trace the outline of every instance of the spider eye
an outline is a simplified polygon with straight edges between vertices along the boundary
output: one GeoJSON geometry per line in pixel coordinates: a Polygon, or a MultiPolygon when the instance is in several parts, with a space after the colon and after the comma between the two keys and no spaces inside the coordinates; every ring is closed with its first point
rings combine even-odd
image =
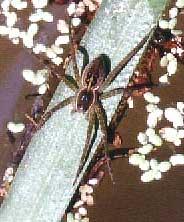
{"type": "Polygon", "coordinates": [[[79,111],[86,112],[92,104],[93,103],[93,99],[94,97],[93,92],[92,90],[88,91],[86,90],[88,89],[83,89],[85,90],[80,91],[77,97],[77,110],[79,111]]]}
{"type": "Polygon", "coordinates": [[[87,94],[83,94],[85,95],[82,95],[81,100],[81,102],[85,103],[88,102],[88,98],[89,99],[87,94]]]}

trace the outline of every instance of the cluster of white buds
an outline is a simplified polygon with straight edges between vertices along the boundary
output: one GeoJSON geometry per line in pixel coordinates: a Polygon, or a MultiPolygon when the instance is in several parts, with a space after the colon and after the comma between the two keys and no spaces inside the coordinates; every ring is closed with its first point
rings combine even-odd
{"type": "Polygon", "coordinates": [[[184,117],[183,113],[184,107],[184,102],[177,102],[177,108],[170,107],[163,109],[159,108],[158,105],[160,101],[159,97],[154,95],[150,92],[144,93],[144,99],[149,103],[146,107],[148,114],[147,120],[147,124],[148,128],[143,132],[139,132],[137,137],[138,141],[142,146],[137,149],[138,153],[130,155],[129,160],[130,164],[138,166],[143,172],[140,179],[144,182],[148,182],[161,179],[162,173],[167,172],[172,166],[179,165],[183,164],[184,154],[176,154],[172,155],[168,161],[163,161],[159,162],[159,161],[153,158],[148,161],[145,156],[154,150],[159,150],[165,142],[171,143],[176,147],[181,145],[181,141],[184,137],[184,117]],[[169,122],[170,126],[159,128],[158,123],[165,118],[169,122]]]}
{"type": "MultiPolygon", "coordinates": [[[[1,10],[2,8],[1,14],[5,16],[6,20],[5,24],[0,26],[0,36],[7,36],[11,40],[13,44],[18,44],[22,42],[24,47],[32,49],[33,53],[38,54],[43,54],[49,58],[54,65],[60,66],[63,62],[63,58],[60,56],[63,55],[64,51],[62,46],[68,44],[70,40],[69,35],[69,25],[63,20],[58,20],[57,25],[57,30],[62,34],[58,35],[51,46],[47,46],[42,43],[35,43],[34,39],[40,29],[40,23],[44,21],[45,22],[53,22],[54,18],[51,12],[45,11],[49,1],[47,0],[32,0],[28,3],[33,5],[33,10],[28,17],[30,23],[26,31],[15,27],[19,18],[18,17],[17,11],[25,9],[32,6],[27,3],[27,1],[17,0],[3,0],[1,4],[1,10]]],[[[23,75],[26,80],[30,82],[34,85],[40,85],[38,90],[39,94],[44,94],[48,88],[48,84],[46,84],[43,76],[33,74],[30,70],[28,76],[28,71],[24,71],[23,75]]],[[[72,25],[75,27],[80,25],[80,19],[77,15],[76,11],[83,6],[81,0],[78,5],[73,2],[70,3],[67,10],[70,17],[72,17],[72,25]]],[[[84,7],[89,6],[93,2],[89,1],[84,1],[84,7]]],[[[97,0],[98,4],[101,3],[97,0]]]]}
{"type": "Polygon", "coordinates": [[[32,84],[36,86],[39,86],[38,91],[39,94],[41,95],[45,93],[47,90],[48,88],[47,79],[48,81],[49,71],[46,69],[37,70],[36,74],[33,70],[29,69],[24,69],[22,74],[24,79],[32,84]]]}
{"type": "Polygon", "coordinates": [[[4,182],[7,181],[10,183],[13,181],[14,169],[12,167],[8,167],[5,171],[5,173],[3,179],[4,182]]]}
{"type": "MultiPolygon", "coordinates": [[[[47,46],[41,43],[35,43],[34,38],[38,34],[40,27],[40,23],[45,22],[53,22],[54,18],[51,12],[45,11],[45,8],[48,4],[48,0],[42,0],[38,1],[36,0],[32,0],[31,2],[33,6],[33,12],[27,17],[30,23],[27,30],[23,30],[15,27],[19,18],[18,17],[17,11],[25,9],[32,6],[26,1],[16,0],[9,1],[11,0],[4,0],[1,4],[2,14],[6,19],[6,23],[0,26],[0,35],[8,37],[12,42],[14,44],[20,44],[21,41],[24,47],[28,48],[33,50],[33,53],[38,54],[45,54],[54,64],[58,66],[63,63],[63,59],[59,55],[63,54],[63,48],[59,47],[54,44],[50,47],[47,46]]],[[[68,35],[67,38],[56,40],[61,44],[68,44],[69,40],[68,35]]]]}
{"type": "Polygon", "coordinates": [[[93,0],[95,1],[87,0],[83,0],[84,5],[87,7],[88,7],[89,11],[92,12],[96,11],[99,6],[101,5],[102,1],[103,0],[93,0]]]}
{"type": "Polygon", "coordinates": [[[15,27],[18,20],[18,16],[17,11],[20,10],[26,9],[28,6],[27,2],[19,0],[15,0],[9,1],[10,0],[5,0],[1,3],[2,13],[6,18],[6,22],[5,24],[0,26],[0,35],[4,36],[8,36],[8,37],[13,43],[14,44],[19,44],[19,41],[22,40],[24,46],[28,48],[33,48],[34,44],[34,37],[37,33],[39,29],[39,25],[35,22],[40,22],[38,21],[43,20],[47,22],[52,22],[53,18],[52,14],[48,12],[44,12],[40,7],[47,6],[45,5],[47,1],[33,1],[33,6],[38,6],[35,8],[40,8],[35,13],[29,16],[29,20],[32,22],[29,26],[27,32],[25,29],[24,31],[16,27],[15,27]],[[10,10],[10,6],[16,10],[12,11],[13,9],[10,10]],[[42,4],[39,3],[43,2],[42,3],[42,4]]]}
{"type": "Polygon", "coordinates": [[[79,187],[80,197],[81,198],[77,200],[73,206],[73,211],[75,211],[75,213],[68,213],[67,216],[67,222],[77,222],[75,221],[82,222],[89,222],[89,217],[87,217],[87,211],[86,207],[89,206],[93,206],[94,204],[93,191],[94,193],[94,187],[99,184],[99,182],[101,178],[90,178],[86,184],[79,187]]]}
{"type": "Polygon", "coordinates": [[[177,0],[176,3],[176,7],[181,8],[183,8],[184,6],[184,0],[177,0]]]}
{"type": "Polygon", "coordinates": [[[77,4],[75,2],[71,2],[68,6],[67,10],[68,14],[71,18],[71,22],[74,27],[76,27],[80,25],[81,21],[80,16],[82,16],[76,13],[77,11],[77,4]]]}
{"type": "Polygon", "coordinates": [[[66,22],[65,20],[58,20],[57,26],[57,30],[60,32],[62,33],[60,34],[69,34],[69,26],[66,22]]]}
{"type": "Polygon", "coordinates": [[[83,1],[79,1],[79,2],[76,6],[75,13],[77,16],[81,16],[85,13],[86,9],[88,9],[90,13],[91,12],[95,12],[101,4],[102,2],[102,0],[93,0],[95,1],[87,0],[81,0],[83,1]]]}
{"type": "Polygon", "coordinates": [[[167,53],[161,58],[160,63],[161,67],[167,67],[167,73],[163,75],[159,78],[159,82],[164,83],[169,83],[169,81],[168,77],[172,76],[172,75],[176,74],[177,70],[177,58],[171,53],[167,53]]]}
{"type": "Polygon", "coordinates": [[[7,128],[10,132],[14,133],[18,133],[22,132],[25,128],[25,124],[21,123],[8,122],[7,124],[7,128]]]}
{"type": "Polygon", "coordinates": [[[71,2],[68,7],[67,10],[69,16],[72,17],[72,25],[75,27],[79,26],[81,22],[80,18],[86,11],[87,9],[90,12],[95,12],[98,8],[100,5],[102,1],[103,0],[92,0],[94,1],[88,0],[81,0],[77,5],[75,2],[71,2]]]}
{"type": "Polygon", "coordinates": [[[34,22],[38,22],[42,21],[49,22],[53,22],[53,16],[50,12],[44,11],[41,9],[37,9],[36,11],[29,16],[29,21],[34,22]]]}
{"type": "MultiPolygon", "coordinates": [[[[80,200],[79,200],[74,204],[73,208],[76,212],[73,214],[73,218],[78,221],[82,222],[86,222],[90,220],[89,219],[87,216],[87,211],[86,206],[92,206],[94,204],[94,200],[92,195],[94,190],[92,186],[87,184],[80,186],[79,190],[80,194],[80,200]]],[[[67,222],[69,222],[68,219],[67,222]]],[[[71,218],[71,215],[70,216],[71,218]]]]}
{"type": "Polygon", "coordinates": [[[8,167],[5,171],[3,178],[3,182],[0,187],[0,197],[2,197],[6,196],[9,190],[9,189],[14,177],[14,171],[13,167],[8,167]]]}
{"type": "MultiPolygon", "coordinates": [[[[164,19],[160,19],[159,23],[159,27],[162,29],[170,29],[172,33],[175,33],[174,27],[175,28],[177,24],[177,17],[179,12],[179,8],[180,9],[184,7],[184,1],[182,0],[178,1],[180,0],[176,1],[175,6],[170,9],[169,12],[169,18],[168,20],[164,19]]],[[[179,30],[180,32],[181,34],[181,30],[179,30]]]]}
{"type": "Polygon", "coordinates": [[[40,1],[36,0],[31,0],[34,7],[37,8],[45,8],[48,4],[48,0],[38,0],[40,1]]]}
{"type": "Polygon", "coordinates": [[[11,2],[11,6],[16,9],[18,10],[22,10],[26,8],[27,8],[27,1],[17,0],[12,0],[11,2]]]}
{"type": "MultiPolygon", "coordinates": [[[[180,54],[184,53],[184,50],[179,47],[175,47],[173,48],[172,48],[170,53],[165,53],[165,55],[161,58],[160,63],[161,67],[167,67],[167,73],[162,75],[159,79],[160,82],[163,83],[169,83],[169,77],[177,73],[177,59],[175,56],[175,54],[182,55],[180,54]]],[[[175,29],[175,28],[177,24],[177,17],[179,13],[179,9],[183,8],[184,6],[184,1],[182,0],[178,0],[177,2],[176,0],[175,6],[170,9],[169,12],[169,20],[163,19],[162,18],[159,22],[159,27],[164,30],[165,29],[170,29],[172,34],[173,34],[179,37],[182,33],[182,31],[180,30],[175,29]]]]}

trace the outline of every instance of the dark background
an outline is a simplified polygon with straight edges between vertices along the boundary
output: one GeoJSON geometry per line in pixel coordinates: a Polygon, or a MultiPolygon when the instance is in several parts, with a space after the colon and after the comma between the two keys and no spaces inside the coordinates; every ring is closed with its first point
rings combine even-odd
{"type": "MultiPolygon", "coordinates": [[[[119,222],[123,221],[130,222],[180,222],[184,221],[184,167],[174,167],[167,173],[163,173],[163,178],[159,181],[155,181],[144,185],[140,180],[140,171],[135,167],[128,164],[128,158],[124,158],[113,161],[113,172],[116,184],[113,187],[107,172],[99,187],[95,191],[95,206],[88,208],[90,220],[92,222],[119,222]]],[[[12,145],[9,141],[6,134],[6,126],[7,122],[12,120],[16,121],[25,122],[24,114],[30,112],[32,101],[25,101],[25,95],[31,92],[35,92],[35,89],[28,83],[24,81],[21,74],[23,68],[39,67],[38,63],[25,50],[18,46],[14,46],[7,40],[1,37],[0,40],[0,177],[1,179],[6,168],[12,160],[12,153],[16,148],[17,144],[12,145]]],[[[121,122],[117,130],[121,135],[123,142],[122,147],[134,147],[138,146],[136,136],[139,131],[143,131],[146,127],[146,118],[145,103],[143,97],[136,97],[134,101],[134,109],[130,109],[121,122]]],[[[171,77],[171,86],[158,88],[154,90],[155,94],[160,96],[163,107],[168,106],[175,105],[177,101],[184,101],[184,92],[183,88],[184,82],[184,65],[179,64],[177,75],[171,77]]],[[[160,160],[167,159],[171,152],[166,145],[161,150],[154,152],[151,157],[157,156],[160,160]]],[[[157,66],[153,72],[153,81],[158,82],[159,73],[164,73],[167,71],[159,68],[157,60],[157,66]]],[[[184,16],[179,18],[178,28],[184,28],[182,24],[184,20],[184,16]]],[[[183,153],[183,142],[182,146],[175,151],[183,153]]],[[[16,136],[18,142],[21,135],[16,136]]],[[[45,98],[46,103],[50,98],[45,98]]]]}

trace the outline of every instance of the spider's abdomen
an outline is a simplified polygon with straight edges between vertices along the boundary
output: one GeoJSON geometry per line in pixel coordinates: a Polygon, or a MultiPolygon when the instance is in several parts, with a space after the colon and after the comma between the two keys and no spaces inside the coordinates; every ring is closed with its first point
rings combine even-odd
{"type": "Polygon", "coordinates": [[[82,112],[86,112],[94,102],[95,100],[95,95],[93,91],[94,90],[87,90],[87,88],[85,88],[80,91],[79,92],[77,96],[76,105],[76,107],[77,111],[82,112]]]}
{"type": "Polygon", "coordinates": [[[103,59],[102,55],[94,59],[91,63],[87,65],[83,73],[82,78],[82,85],[85,87],[93,89],[98,89],[99,87],[104,81],[108,73],[108,68],[103,59]]]}

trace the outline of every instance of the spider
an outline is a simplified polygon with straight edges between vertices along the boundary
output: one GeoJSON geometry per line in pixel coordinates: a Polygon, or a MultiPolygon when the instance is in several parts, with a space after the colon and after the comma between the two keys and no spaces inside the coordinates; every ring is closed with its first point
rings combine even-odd
{"type": "MultiPolygon", "coordinates": [[[[109,63],[108,58],[105,54],[102,54],[92,60],[92,62],[84,66],[81,76],[77,65],[75,53],[76,49],[74,39],[74,31],[70,23],[70,33],[71,57],[74,73],[74,78],[66,74],[59,77],[75,94],[74,96],[70,96],[59,103],[48,111],[43,114],[40,121],[37,125],[37,129],[41,128],[41,127],[50,117],[53,113],[62,108],[70,104],[74,104],[74,111],[84,113],[87,117],[89,122],[88,124],[87,133],[84,150],[83,154],[81,158],[81,163],[77,175],[81,172],[82,169],[87,158],[87,155],[89,150],[91,137],[94,126],[97,120],[98,120],[103,136],[102,143],[105,150],[105,154],[108,168],[111,179],[113,182],[113,178],[110,165],[108,156],[107,135],[107,119],[105,111],[101,102],[102,99],[108,98],[114,96],[123,92],[127,92],[127,97],[129,97],[133,89],[139,89],[145,87],[145,84],[136,86],[131,86],[126,88],[116,88],[110,91],[104,92],[104,89],[108,87],[121,70],[125,67],[132,57],[141,49],[148,39],[149,35],[145,36],[137,45],[134,49],[130,52],[116,65],[114,69],[110,71],[109,63]]],[[[82,48],[77,48],[81,50],[82,52],[82,48]]],[[[50,67],[51,69],[54,67],[50,67]]]]}
{"type": "Polygon", "coordinates": [[[87,51],[80,46],[76,47],[76,44],[74,40],[74,29],[72,25],[70,19],[69,24],[70,50],[70,58],[72,62],[74,74],[74,78],[70,75],[65,74],[61,75],[57,72],[57,68],[47,60],[43,60],[36,55],[29,51],[29,53],[35,57],[45,66],[50,70],[50,74],[55,77],[64,82],[66,86],[72,90],[75,95],[68,97],[46,112],[41,116],[41,117],[37,124],[34,119],[26,117],[34,124],[36,130],[39,130],[43,125],[51,116],[55,112],[60,109],[72,103],[75,112],[82,112],[87,118],[89,122],[88,124],[87,133],[83,154],[81,158],[80,165],[77,174],[78,176],[81,171],[87,159],[90,148],[90,144],[93,128],[96,124],[97,120],[100,126],[103,136],[101,145],[104,147],[105,155],[107,161],[107,165],[110,177],[114,185],[114,182],[112,172],[110,165],[110,158],[108,157],[107,134],[107,119],[105,110],[102,105],[101,100],[120,94],[124,93],[126,98],[127,98],[136,90],[153,87],[152,83],[135,84],[127,87],[123,87],[117,88],[104,92],[104,91],[113,81],[118,74],[128,63],[131,59],[143,46],[149,39],[150,33],[143,38],[114,68],[110,72],[110,60],[108,56],[104,54],[101,54],[97,57],[93,59],[91,63],[86,64],[84,59],[83,66],[81,72],[81,76],[78,68],[76,58],[76,49],[80,50],[87,58],[87,51]]]}

